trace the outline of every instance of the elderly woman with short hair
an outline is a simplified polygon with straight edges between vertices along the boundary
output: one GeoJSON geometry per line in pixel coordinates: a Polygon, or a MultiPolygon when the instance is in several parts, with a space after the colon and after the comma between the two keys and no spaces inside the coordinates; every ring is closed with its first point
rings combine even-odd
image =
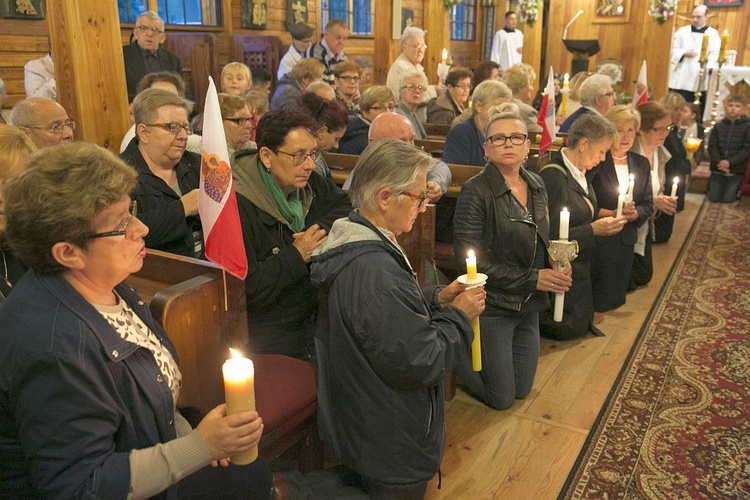
{"type": "Polygon", "coordinates": [[[414,277],[414,272],[397,239],[398,234],[410,231],[417,217],[426,210],[426,176],[433,159],[399,139],[383,139],[368,146],[355,168],[349,193],[356,210],[334,223],[327,240],[315,251],[310,278],[320,289],[320,312],[315,340],[318,357],[318,413],[322,436],[331,443],[337,460],[352,471],[358,485],[374,498],[423,498],[428,481],[438,472],[445,445],[445,432],[442,380],[467,352],[473,336],[469,321],[482,312],[485,294],[482,288],[465,291],[465,287],[456,281],[446,287],[419,287],[414,277]]]}
{"type": "MultiPolygon", "coordinates": [[[[395,96],[399,96],[402,86],[403,78],[408,75],[416,71],[425,76],[425,80],[427,79],[422,64],[427,47],[425,43],[425,31],[420,28],[411,26],[404,29],[399,40],[399,47],[400,53],[389,69],[386,82],[386,86],[391,89],[395,96]]],[[[442,89],[435,86],[429,86],[425,83],[426,88],[425,92],[421,95],[422,102],[426,103],[431,99],[442,93],[442,89]]]]}
{"type": "Polygon", "coordinates": [[[607,213],[605,217],[599,210],[596,194],[585,175],[602,162],[613,143],[617,133],[613,124],[605,119],[592,114],[580,118],[570,129],[567,146],[553,156],[540,173],[548,193],[550,225],[550,239],[557,240],[560,235],[560,213],[564,207],[569,211],[569,240],[575,240],[578,244],[579,253],[572,265],[572,285],[565,296],[562,322],[554,321],[554,305],[540,314],[540,330],[542,335],[557,340],[568,340],[591,333],[601,334],[593,325],[594,303],[591,269],[597,237],[614,235],[621,231],[626,222],[625,217],[615,217],[616,213],[607,213]]]}
{"type": "Polygon", "coordinates": [[[147,498],[163,493],[165,498],[222,497],[267,499],[271,490],[270,469],[261,461],[246,467],[228,467],[228,457],[257,445],[262,433],[262,421],[254,411],[227,416],[223,403],[208,413],[194,430],[176,408],[182,381],[175,347],[139,296],[124,280],[141,269],[146,253],[144,238],[149,230],[136,216],[136,202],[130,198],[138,173],[106,150],[90,143],[75,143],[31,156],[24,172],[5,183],[7,235],[13,247],[31,269],[17,284],[0,313],[2,340],[0,347],[0,420],[2,479],[0,494],[3,498],[147,498]]]}
{"type": "Polygon", "coordinates": [[[414,71],[405,75],[402,79],[400,85],[398,106],[396,112],[405,116],[410,120],[414,129],[416,139],[426,139],[426,132],[417,114],[417,109],[423,101],[424,92],[426,92],[428,83],[425,74],[417,71],[414,71]]]}
{"type": "Polygon", "coordinates": [[[313,58],[305,58],[298,62],[291,71],[278,81],[276,88],[270,102],[270,110],[294,107],[299,104],[299,100],[302,94],[312,82],[320,81],[326,68],[321,61],[313,58]]]}
{"type": "Polygon", "coordinates": [[[616,94],[613,89],[610,77],[602,74],[594,74],[585,79],[581,85],[579,91],[581,106],[578,110],[568,116],[561,126],[559,132],[567,133],[568,130],[577,119],[581,116],[588,113],[593,113],[603,116],[616,104],[616,94]]]}
{"type": "Polygon", "coordinates": [[[467,105],[472,88],[472,73],[468,68],[462,67],[453,67],[449,72],[445,82],[446,89],[445,93],[430,101],[427,106],[427,122],[433,124],[451,125],[452,121],[462,113],[467,105]]]}
{"type": "Polygon", "coordinates": [[[138,182],[132,195],[139,205],[141,220],[150,228],[146,239],[147,247],[172,253],[201,258],[203,254],[203,241],[201,224],[198,214],[198,190],[200,178],[200,155],[186,150],[188,136],[193,131],[188,121],[188,117],[193,107],[192,103],[167,90],[152,88],[139,93],[133,101],[133,112],[136,130],[136,137],[119,157],[138,171],[138,182]]]}
{"type": "Polygon", "coordinates": [[[488,161],[483,170],[463,185],[457,201],[454,219],[455,256],[462,261],[470,249],[475,251],[478,269],[487,276],[487,307],[480,318],[481,332],[482,371],[474,372],[468,355],[459,366],[458,372],[468,391],[491,408],[506,409],[517,399],[525,398],[532,389],[540,349],[539,330],[539,314],[550,306],[547,292],[567,292],[572,282],[570,276],[559,271],[556,263],[550,262],[547,253],[550,241],[549,216],[546,191],[541,177],[522,167],[531,147],[525,124],[512,103],[493,108],[487,120],[484,148],[488,161]]]}
{"type": "Polygon", "coordinates": [[[494,80],[487,80],[478,85],[473,94],[472,117],[452,127],[447,134],[443,154],[443,161],[450,164],[456,164],[484,166],[486,162],[483,150],[483,145],[485,141],[484,131],[487,121],[487,115],[490,109],[499,104],[510,102],[511,96],[511,90],[504,83],[494,80]]]}
{"type": "Polygon", "coordinates": [[[360,155],[368,143],[368,135],[371,123],[373,119],[381,114],[396,110],[395,97],[391,90],[387,87],[382,85],[374,85],[364,91],[359,101],[360,111],[358,116],[351,119],[344,134],[339,142],[338,153],[360,155]]]}
{"type": "Polygon", "coordinates": [[[0,124],[0,252],[2,256],[2,264],[0,286],[0,307],[13,287],[26,271],[26,267],[11,248],[4,235],[5,222],[2,189],[4,183],[7,178],[22,171],[27,157],[33,153],[37,148],[28,136],[20,129],[10,125],[0,124]]]}
{"type": "MultiPolygon", "coordinates": [[[[634,256],[634,249],[639,228],[646,225],[654,210],[652,198],[651,181],[648,163],[645,158],[631,150],[641,123],[641,114],[630,106],[616,105],[604,117],[616,127],[617,135],[604,161],[591,171],[590,182],[598,202],[598,217],[616,216],[620,188],[629,186],[629,176],[633,174],[633,188],[630,199],[623,204],[622,216],[627,222],[620,233],[611,236],[597,235],[591,274],[594,298],[594,311],[604,312],[617,308],[625,303],[634,256]]],[[[574,274],[578,266],[578,258],[574,264],[574,274]]]]}
{"type": "Polygon", "coordinates": [[[270,111],[260,120],[256,136],[258,151],[243,150],[237,156],[232,170],[249,269],[245,283],[248,315],[249,347],[254,353],[282,354],[308,360],[314,356],[312,343],[316,305],[316,291],[310,283],[308,267],[313,251],[324,241],[327,231],[335,219],[345,216],[351,209],[347,195],[330,180],[315,171],[315,159],[319,154],[317,136],[321,123],[304,111],[296,109],[270,111]]]}
{"type": "Polygon", "coordinates": [[[359,106],[358,102],[360,97],[359,82],[360,82],[363,70],[356,62],[348,60],[343,60],[337,64],[333,71],[334,79],[334,88],[337,100],[347,111],[350,116],[356,116],[359,111],[359,106]]]}
{"type": "Polygon", "coordinates": [[[219,93],[218,97],[224,132],[230,157],[231,160],[238,150],[249,148],[255,148],[255,144],[250,140],[253,132],[253,116],[244,97],[222,93],[219,93]]]}
{"type": "Polygon", "coordinates": [[[534,81],[536,78],[536,74],[533,68],[529,64],[519,63],[509,68],[503,75],[503,80],[511,90],[513,94],[511,102],[518,107],[519,113],[526,123],[527,129],[531,134],[542,133],[541,126],[537,123],[538,115],[538,111],[531,105],[534,97],[534,81]]]}

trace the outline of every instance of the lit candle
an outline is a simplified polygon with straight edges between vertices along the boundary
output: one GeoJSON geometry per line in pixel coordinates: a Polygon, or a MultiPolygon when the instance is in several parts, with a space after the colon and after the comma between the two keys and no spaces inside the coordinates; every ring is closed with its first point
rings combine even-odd
{"type": "Polygon", "coordinates": [[[670,197],[675,198],[677,194],[677,190],[679,182],[679,178],[678,177],[674,177],[672,188],[671,192],[670,197]]]}
{"type": "Polygon", "coordinates": [[[560,112],[559,110],[561,116],[566,116],[567,110],[567,97],[569,90],[569,74],[565,73],[564,75],[562,91],[561,94],[562,94],[560,108],[560,112]]]}
{"type": "Polygon", "coordinates": [[[473,250],[469,250],[466,260],[467,276],[468,280],[472,281],[477,278],[477,269],[476,258],[475,254],[473,250]]]}
{"type": "Polygon", "coordinates": [[[446,48],[443,48],[442,53],[442,62],[444,65],[447,61],[448,57],[448,52],[446,48]]]}
{"type": "Polygon", "coordinates": [[[631,173],[629,176],[628,188],[626,194],[626,201],[629,202],[633,200],[634,180],[635,175],[631,173]]]}
{"type": "MultiPolygon", "coordinates": [[[[242,356],[240,352],[230,348],[232,357],[225,362],[222,367],[225,391],[226,409],[228,415],[256,410],[254,386],[254,367],[252,361],[242,356]]],[[[240,465],[248,465],[258,458],[258,448],[256,446],[247,451],[231,457],[232,464],[240,465]]]]}
{"type": "Polygon", "coordinates": [[[726,54],[729,37],[728,30],[725,29],[723,33],[720,35],[721,41],[720,49],[719,54],[718,60],[723,62],[726,58],[726,54]]]}
{"type": "Polygon", "coordinates": [[[702,142],[700,138],[697,138],[692,136],[687,138],[686,148],[688,152],[693,153],[697,152],[700,147],[701,143],[702,142]]]}
{"type": "Polygon", "coordinates": [[[563,208],[560,213],[560,219],[559,240],[568,240],[569,234],[569,227],[570,213],[567,208],[563,208]]]}
{"type": "Polygon", "coordinates": [[[625,188],[621,186],[619,191],[618,200],[617,204],[616,217],[621,217],[622,215],[623,207],[625,200],[626,193],[626,189],[625,188]]]}
{"type": "Polygon", "coordinates": [[[700,55],[699,60],[699,62],[705,62],[707,59],[707,55],[709,42],[709,38],[710,38],[708,34],[704,34],[702,38],[702,43],[700,55]]]}

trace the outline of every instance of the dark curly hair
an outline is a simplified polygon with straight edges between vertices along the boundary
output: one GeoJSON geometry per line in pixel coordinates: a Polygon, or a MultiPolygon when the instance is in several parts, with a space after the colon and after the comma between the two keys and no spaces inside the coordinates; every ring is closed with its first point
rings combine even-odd
{"type": "Polygon", "coordinates": [[[327,101],[312,93],[304,93],[300,100],[300,106],[319,123],[318,129],[325,125],[329,132],[337,131],[347,127],[349,119],[347,112],[343,105],[336,101],[327,101]]]}
{"type": "Polygon", "coordinates": [[[268,112],[260,120],[257,127],[256,136],[256,142],[259,151],[263,146],[275,152],[284,142],[288,134],[293,130],[299,128],[304,128],[314,136],[320,124],[314,119],[305,110],[297,108],[287,108],[268,112]]]}

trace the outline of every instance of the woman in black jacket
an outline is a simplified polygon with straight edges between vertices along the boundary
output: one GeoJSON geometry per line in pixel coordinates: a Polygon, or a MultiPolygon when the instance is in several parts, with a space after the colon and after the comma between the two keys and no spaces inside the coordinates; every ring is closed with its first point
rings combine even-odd
{"type": "Polygon", "coordinates": [[[539,313],[550,305],[546,292],[567,292],[572,282],[570,276],[559,272],[555,263],[548,269],[549,221],[546,190],[540,177],[522,167],[530,148],[527,129],[514,104],[504,104],[490,112],[485,133],[484,153],[489,160],[483,171],[464,184],[457,202],[454,218],[455,255],[464,257],[471,248],[476,254],[478,271],[487,275],[487,307],[480,319],[482,359],[482,372],[473,372],[468,354],[457,369],[469,392],[495,410],[508,408],[516,399],[524,398],[531,391],[539,355],[539,313]]]}
{"type": "Polygon", "coordinates": [[[316,292],[310,282],[308,264],[314,251],[324,240],[333,221],[347,215],[351,209],[347,195],[328,179],[316,172],[314,161],[319,154],[315,133],[320,124],[307,113],[298,109],[272,111],[263,116],[259,122],[256,137],[258,151],[243,151],[237,157],[232,170],[249,269],[246,281],[248,327],[250,340],[249,347],[254,353],[273,353],[308,359],[313,355],[314,314],[316,309],[316,292]]]}

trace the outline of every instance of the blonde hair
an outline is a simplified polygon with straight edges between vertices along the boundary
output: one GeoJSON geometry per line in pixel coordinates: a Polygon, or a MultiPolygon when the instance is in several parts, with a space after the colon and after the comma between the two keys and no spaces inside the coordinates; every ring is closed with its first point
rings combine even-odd
{"type": "Polygon", "coordinates": [[[239,62],[230,62],[223,67],[221,74],[222,81],[225,75],[225,74],[230,72],[243,74],[246,78],[249,83],[249,85],[252,89],[253,84],[252,75],[250,69],[246,64],[239,62]]]}
{"type": "Polygon", "coordinates": [[[528,129],[524,119],[520,116],[520,112],[518,106],[512,103],[502,103],[491,108],[487,113],[487,124],[484,131],[483,131],[486,137],[490,128],[494,122],[502,120],[515,120],[521,123],[528,134],[528,129]]]}
{"type": "Polygon", "coordinates": [[[361,112],[367,112],[374,106],[381,103],[386,104],[391,101],[395,103],[396,99],[391,89],[383,85],[373,85],[363,92],[359,102],[361,112]]]}
{"type": "Polygon", "coordinates": [[[606,119],[613,123],[616,128],[618,128],[630,122],[634,122],[636,131],[640,129],[641,117],[640,113],[630,105],[616,105],[609,110],[605,116],[606,119]]]}
{"type": "Polygon", "coordinates": [[[245,98],[234,95],[223,93],[219,93],[218,96],[221,116],[224,118],[230,117],[247,106],[247,102],[245,98]]]}
{"type": "Polygon", "coordinates": [[[659,103],[666,107],[670,112],[672,112],[685,106],[686,100],[683,96],[677,93],[673,92],[667,92],[659,101],[659,103]]]}
{"type": "Polygon", "coordinates": [[[10,175],[22,170],[18,168],[23,161],[37,149],[27,134],[23,132],[20,128],[10,125],[0,124],[0,182],[10,175]]]}
{"type": "Polygon", "coordinates": [[[511,67],[503,73],[503,80],[515,95],[521,87],[522,88],[531,84],[536,78],[536,74],[534,70],[529,64],[519,63],[511,67]]]}

